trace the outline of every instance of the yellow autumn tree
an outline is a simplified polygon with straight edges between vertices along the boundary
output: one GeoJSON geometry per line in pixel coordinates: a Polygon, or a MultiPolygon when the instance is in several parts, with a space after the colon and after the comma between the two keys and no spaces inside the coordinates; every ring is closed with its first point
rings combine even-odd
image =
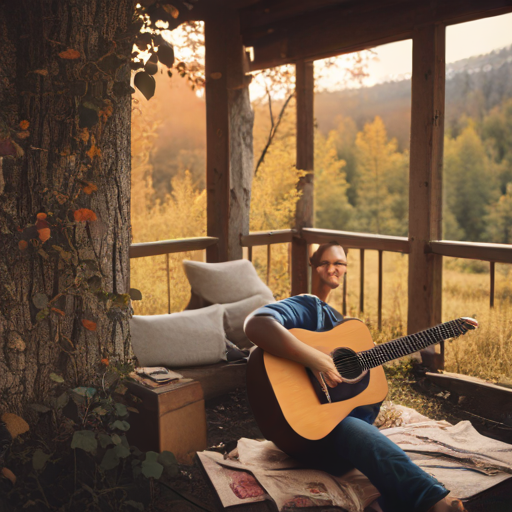
{"type": "Polygon", "coordinates": [[[359,231],[365,232],[407,236],[408,187],[408,152],[400,153],[397,149],[397,139],[388,140],[385,125],[380,117],[376,116],[373,122],[365,124],[363,131],[358,133],[356,139],[357,175],[356,186],[358,191],[357,196],[355,222],[359,231]]]}

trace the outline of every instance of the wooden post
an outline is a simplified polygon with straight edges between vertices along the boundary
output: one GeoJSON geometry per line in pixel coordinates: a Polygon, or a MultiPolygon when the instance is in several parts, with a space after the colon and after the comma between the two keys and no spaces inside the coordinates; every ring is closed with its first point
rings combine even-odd
{"type": "MultiPolygon", "coordinates": [[[[409,233],[410,245],[408,291],[408,333],[416,332],[441,322],[442,274],[442,257],[425,251],[429,241],[441,239],[442,203],[442,180],[445,84],[445,26],[430,24],[415,28],[413,35],[413,61],[410,163],[409,214],[409,233]]],[[[435,346],[421,352],[423,363],[434,371],[445,366],[441,355],[435,353],[435,346]]]]}
{"type": "Polygon", "coordinates": [[[209,19],[205,22],[205,77],[207,141],[206,176],[207,200],[207,235],[220,238],[218,244],[207,248],[207,262],[216,262],[242,258],[243,250],[240,244],[240,235],[248,234],[250,197],[253,166],[252,139],[253,114],[250,106],[248,88],[250,77],[245,75],[248,65],[240,34],[239,18],[234,12],[223,11],[221,17],[209,19]]]}
{"type": "MultiPolygon", "coordinates": [[[[296,65],[296,163],[297,169],[308,171],[306,175],[300,180],[296,188],[303,194],[297,203],[295,219],[295,229],[300,233],[303,227],[313,227],[313,180],[314,158],[314,69],[313,62],[300,61],[296,65]]],[[[308,247],[306,241],[295,237],[292,242],[292,295],[308,292],[308,247]]]]}

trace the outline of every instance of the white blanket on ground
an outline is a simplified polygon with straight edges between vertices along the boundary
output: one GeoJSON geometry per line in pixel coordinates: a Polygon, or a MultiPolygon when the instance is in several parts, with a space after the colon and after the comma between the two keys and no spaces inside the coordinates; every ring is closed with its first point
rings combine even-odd
{"type": "MultiPolygon", "coordinates": [[[[198,455],[220,498],[224,507],[270,499],[276,504],[279,510],[293,506],[327,507],[336,506],[349,512],[360,512],[380,495],[364,475],[355,469],[339,479],[323,472],[305,469],[277,448],[273,443],[242,438],[238,442],[236,459],[225,459],[222,455],[212,452],[203,452],[198,455]],[[240,477],[240,470],[251,475],[249,479],[240,477]],[[354,498],[354,490],[359,499],[354,498]]],[[[463,499],[473,497],[507,479],[512,477],[512,445],[491,439],[479,434],[467,420],[451,426],[448,422],[431,420],[406,407],[392,406],[401,412],[400,423],[406,423],[398,427],[381,429],[381,432],[402,448],[416,464],[439,480],[451,491],[453,496],[463,499]]]]}

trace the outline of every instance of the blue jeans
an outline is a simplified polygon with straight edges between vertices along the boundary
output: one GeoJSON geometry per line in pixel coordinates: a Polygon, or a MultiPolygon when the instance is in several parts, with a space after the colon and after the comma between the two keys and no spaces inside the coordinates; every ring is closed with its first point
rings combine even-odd
{"type": "Polygon", "coordinates": [[[380,492],[379,504],[385,512],[425,512],[436,503],[445,497],[449,491],[434,478],[425,472],[412,462],[403,450],[385,436],[374,426],[360,419],[348,415],[324,440],[312,441],[307,453],[295,457],[309,465],[337,476],[341,475],[354,468],[362,472],[380,492]]]}

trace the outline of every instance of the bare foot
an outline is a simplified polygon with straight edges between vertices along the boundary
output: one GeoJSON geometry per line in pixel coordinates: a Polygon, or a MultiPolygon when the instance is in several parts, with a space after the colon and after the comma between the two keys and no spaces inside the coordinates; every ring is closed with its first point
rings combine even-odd
{"type": "Polygon", "coordinates": [[[430,508],[428,512],[465,512],[466,510],[464,507],[463,503],[459,500],[452,497],[447,497],[442,500],[434,505],[434,506],[430,508]]]}

